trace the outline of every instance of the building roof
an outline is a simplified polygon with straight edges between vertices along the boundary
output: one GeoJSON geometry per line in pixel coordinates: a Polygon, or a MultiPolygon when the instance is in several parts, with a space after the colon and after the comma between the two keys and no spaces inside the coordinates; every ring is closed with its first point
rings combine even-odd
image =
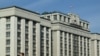
{"type": "Polygon", "coordinates": [[[68,15],[65,13],[63,13],[59,11],[53,11],[51,12],[43,12],[42,15],[51,14],[56,13],[60,13],[61,14],[68,15]]]}
{"type": "Polygon", "coordinates": [[[24,10],[32,13],[39,14],[39,13],[33,11],[23,8],[22,8],[18,6],[10,6],[8,7],[0,8],[0,10],[11,8],[15,7],[16,8],[24,10]]]}

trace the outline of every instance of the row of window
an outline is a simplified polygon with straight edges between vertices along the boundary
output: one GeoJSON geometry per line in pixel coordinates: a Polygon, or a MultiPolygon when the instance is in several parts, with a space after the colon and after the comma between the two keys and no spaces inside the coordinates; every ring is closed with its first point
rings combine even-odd
{"type": "MultiPolygon", "coordinates": [[[[64,48],[65,50],[67,50],[67,38],[69,38],[68,42],[69,41],[69,54],[71,54],[70,50],[71,51],[71,49],[72,49],[71,46],[72,46],[72,43],[71,42],[73,42],[73,55],[77,56],[77,54],[79,54],[79,52],[82,53],[83,51],[82,51],[83,47],[82,47],[82,42],[83,42],[82,40],[82,38],[84,38],[84,54],[86,54],[86,50],[87,50],[88,53],[88,56],[89,56],[89,38],[84,37],[80,36],[80,51],[79,51],[79,36],[74,34],[71,35],[70,33],[62,32],[62,31],[60,32],[60,47],[63,50],[63,41],[65,41],[64,44],[65,47],[64,48]],[[63,34],[64,34],[64,37],[63,37],[63,34]],[[70,39],[73,38],[73,40],[70,39]],[[67,35],[68,34],[68,36],[67,35]],[[87,41],[87,43],[86,42],[87,41]],[[86,48],[88,48],[86,49],[86,48]],[[64,33],[65,33],[65,34],[64,33]],[[64,37],[65,37],[65,38],[64,37]],[[63,38],[64,38],[64,39],[63,38]],[[87,40],[86,40],[87,39],[87,40]],[[87,45],[87,46],[86,45],[87,45]]],[[[63,51],[60,52],[63,53],[63,51]]]]}
{"type": "MultiPolygon", "coordinates": [[[[11,25],[10,22],[10,17],[7,17],[6,22],[7,22],[6,25],[6,31],[7,29],[6,35],[7,39],[6,42],[7,48],[6,46],[6,51],[7,55],[5,56],[10,56],[10,45],[9,47],[10,43],[10,35],[11,35],[10,31],[7,30],[10,30],[11,25]]],[[[17,33],[17,38],[18,36],[17,43],[17,51],[18,55],[16,56],[20,56],[19,55],[21,48],[21,37],[20,39],[21,35],[21,19],[22,18],[18,17],[18,21],[17,28],[19,31],[17,33]]],[[[25,30],[25,34],[26,32],[25,37],[25,55],[28,56],[28,48],[29,50],[28,45],[28,20],[26,20],[25,25],[26,23],[25,30]]],[[[33,22],[33,33],[35,33],[36,29],[35,30],[36,25],[35,24],[37,23],[33,22]]],[[[33,41],[34,41],[34,40],[33,39],[33,41]]],[[[35,49],[36,49],[36,48],[35,47],[35,49]]]]}
{"type": "Polygon", "coordinates": [[[45,44],[46,46],[46,55],[49,56],[49,47],[50,49],[49,44],[49,29],[50,28],[46,27],[46,39],[44,39],[44,31],[45,27],[43,26],[41,26],[41,37],[40,35],[41,39],[41,46],[40,44],[41,48],[41,56],[44,56],[44,52],[45,54],[44,50],[45,46],[44,48],[45,44]],[[44,45],[44,41],[46,41],[46,44],[45,43],[44,45]]]}
{"type": "Polygon", "coordinates": [[[6,31],[6,38],[7,36],[6,41],[6,56],[10,56],[10,37],[9,39],[10,35],[10,31],[7,31],[8,30],[10,29],[10,17],[6,17],[6,29],[7,33],[6,31]]]}

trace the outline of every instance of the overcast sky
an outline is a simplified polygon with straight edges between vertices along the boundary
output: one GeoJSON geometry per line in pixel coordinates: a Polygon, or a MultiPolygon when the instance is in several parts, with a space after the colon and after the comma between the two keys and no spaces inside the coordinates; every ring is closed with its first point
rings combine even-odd
{"type": "Polygon", "coordinates": [[[79,18],[86,20],[90,22],[90,29],[93,33],[94,32],[100,33],[100,0],[0,0],[0,8],[1,8],[14,5],[24,8],[29,9],[27,10],[35,11],[39,13],[41,13],[45,11],[50,11],[48,12],[53,11],[59,11],[65,13],[72,12],[77,14],[81,17],[79,18]]]}

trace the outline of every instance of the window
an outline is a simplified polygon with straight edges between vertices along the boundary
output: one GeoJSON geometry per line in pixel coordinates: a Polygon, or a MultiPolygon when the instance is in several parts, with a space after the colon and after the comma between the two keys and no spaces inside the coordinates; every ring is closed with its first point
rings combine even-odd
{"type": "Polygon", "coordinates": [[[36,22],[33,22],[33,26],[36,26],[36,22]]]}
{"type": "Polygon", "coordinates": [[[17,40],[17,45],[20,45],[21,41],[19,40],[17,40]]]}
{"type": "Polygon", "coordinates": [[[10,53],[10,47],[6,47],[6,53],[10,53]]]}
{"type": "Polygon", "coordinates": [[[25,47],[28,47],[28,41],[25,41],[25,47]]]}
{"type": "Polygon", "coordinates": [[[5,56],[9,56],[11,55],[7,55],[5,56]]]}
{"type": "Polygon", "coordinates": [[[83,23],[83,27],[85,27],[85,23],[83,23]]]}
{"type": "Polygon", "coordinates": [[[10,45],[10,39],[7,39],[6,41],[6,45],[10,45]]]}
{"type": "Polygon", "coordinates": [[[49,53],[47,53],[46,56],[49,56],[49,53]]]}
{"type": "Polygon", "coordinates": [[[41,52],[41,56],[44,56],[44,54],[45,53],[41,52]]]}
{"type": "Polygon", "coordinates": [[[6,17],[6,22],[10,22],[10,17],[6,17]]]}
{"type": "Polygon", "coordinates": [[[80,20],[80,26],[82,22],[80,20]]]}
{"type": "Polygon", "coordinates": [[[17,34],[17,37],[21,38],[19,37],[21,37],[21,33],[19,31],[17,34]]]}
{"type": "Polygon", "coordinates": [[[6,37],[10,37],[10,32],[6,32],[6,37]]]}
{"type": "Polygon", "coordinates": [[[6,28],[7,30],[10,29],[10,24],[6,24],[6,28]]]}
{"type": "Polygon", "coordinates": [[[25,34],[25,39],[28,39],[28,34],[25,34]]]}
{"type": "Polygon", "coordinates": [[[21,20],[21,17],[18,17],[18,21],[20,24],[21,20]]]}
{"type": "Polygon", "coordinates": [[[17,26],[18,30],[22,29],[21,28],[21,25],[19,23],[17,26]]]}
{"type": "Polygon", "coordinates": [[[49,37],[49,34],[47,32],[46,36],[48,40],[49,37]]]}
{"type": "Polygon", "coordinates": [[[17,47],[17,53],[20,53],[20,47],[17,47]]]}
{"type": "Polygon", "coordinates": [[[35,42],[36,37],[37,36],[33,35],[33,39],[35,42]]]}
{"type": "Polygon", "coordinates": [[[62,30],[60,34],[61,36],[61,38],[63,34],[62,30]]]}
{"type": "Polygon", "coordinates": [[[36,33],[36,29],[34,27],[33,29],[33,33],[36,33]]]}
{"type": "Polygon", "coordinates": [[[28,48],[25,49],[25,54],[28,54],[28,48]]]}
{"type": "Polygon", "coordinates": [[[26,19],[25,23],[26,22],[27,25],[29,21],[29,20],[26,19]]]}
{"type": "Polygon", "coordinates": [[[62,19],[62,15],[60,15],[60,22],[62,19]]]}
{"type": "Polygon", "coordinates": [[[57,15],[54,15],[54,20],[57,20],[57,15]]]}
{"type": "Polygon", "coordinates": [[[46,40],[46,45],[49,45],[49,40],[46,40]]]}
{"type": "Polygon", "coordinates": [[[41,26],[41,31],[44,31],[44,26],[41,26]]]}
{"type": "Polygon", "coordinates": [[[50,19],[50,16],[47,16],[48,19],[50,19]]]}
{"type": "Polygon", "coordinates": [[[68,18],[68,22],[70,23],[70,18],[68,18]]]}
{"type": "Polygon", "coordinates": [[[25,27],[25,32],[28,32],[28,26],[25,27]]]}
{"type": "Polygon", "coordinates": [[[87,25],[87,30],[88,28],[88,23],[87,25]]]}
{"type": "Polygon", "coordinates": [[[28,41],[24,41],[26,42],[24,43],[28,45],[28,41]]]}
{"type": "Polygon", "coordinates": [[[49,28],[47,28],[46,31],[49,32],[49,28]]]}
{"type": "Polygon", "coordinates": [[[64,22],[66,22],[66,17],[64,15],[64,22]]]}

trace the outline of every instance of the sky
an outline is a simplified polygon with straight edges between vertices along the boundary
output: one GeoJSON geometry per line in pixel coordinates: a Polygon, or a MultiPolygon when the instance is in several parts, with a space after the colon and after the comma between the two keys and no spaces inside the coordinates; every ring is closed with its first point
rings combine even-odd
{"type": "Polygon", "coordinates": [[[100,21],[100,0],[0,0],[0,8],[11,6],[13,6],[13,5],[21,7],[26,9],[40,13],[42,13],[48,11],[48,12],[55,11],[59,11],[67,14],[67,13],[71,12],[76,14],[80,16],[81,19],[85,20],[90,22],[90,31],[96,33],[100,33],[100,23],[99,25],[100,21]]]}

